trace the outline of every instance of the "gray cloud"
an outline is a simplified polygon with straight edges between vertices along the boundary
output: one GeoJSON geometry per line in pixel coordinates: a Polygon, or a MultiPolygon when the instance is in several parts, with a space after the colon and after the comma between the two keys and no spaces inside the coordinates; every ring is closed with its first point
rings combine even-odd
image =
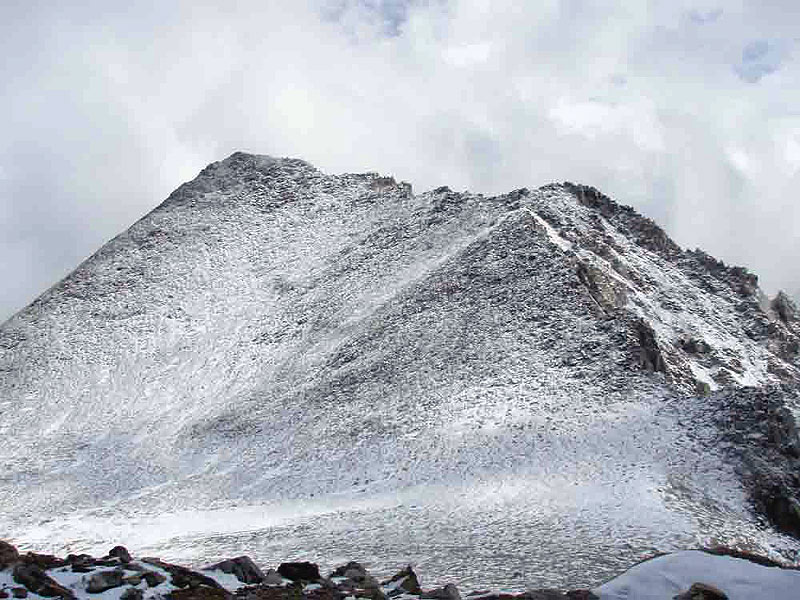
{"type": "Polygon", "coordinates": [[[792,1],[763,3],[747,0],[732,6],[703,2],[589,2],[550,0],[534,3],[475,0],[295,0],[283,2],[238,2],[222,8],[201,2],[147,3],[86,2],[69,8],[42,3],[4,3],[0,11],[0,104],[3,134],[0,138],[0,274],[7,284],[0,293],[0,319],[22,306],[208,163],[237,150],[300,156],[329,172],[379,170],[412,182],[418,190],[441,185],[492,193],[564,179],[590,183],[655,218],[684,246],[700,246],[727,261],[752,267],[768,290],[799,290],[800,220],[800,69],[794,56],[800,16],[792,1]]]}

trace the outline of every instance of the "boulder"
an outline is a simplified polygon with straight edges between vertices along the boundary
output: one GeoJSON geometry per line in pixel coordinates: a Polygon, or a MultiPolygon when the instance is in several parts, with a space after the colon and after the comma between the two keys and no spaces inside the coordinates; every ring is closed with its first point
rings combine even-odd
{"type": "Polygon", "coordinates": [[[5,590],[7,589],[1,588],[0,589],[0,599],[5,599],[9,597],[9,592],[5,590]]]}
{"type": "Polygon", "coordinates": [[[215,588],[203,586],[197,587],[188,587],[176,590],[166,595],[167,600],[230,600],[234,596],[225,589],[219,588],[215,588]]]}
{"type": "Polygon", "coordinates": [[[421,595],[421,598],[435,600],[461,600],[460,594],[457,588],[454,584],[448,584],[443,587],[425,592],[421,595]]]}
{"type": "Polygon", "coordinates": [[[64,566],[68,563],[65,560],[52,555],[33,553],[35,552],[29,552],[20,557],[20,561],[26,564],[34,565],[44,570],[47,570],[64,566]]]}
{"type": "Polygon", "coordinates": [[[798,320],[798,310],[796,306],[789,296],[782,291],[779,291],[775,298],[771,302],[771,307],[781,321],[788,324],[798,320]]]}
{"type": "Polygon", "coordinates": [[[156,587],[161,584],[165,582],[167,578],[162,574],[157,572],[151,571],[147,571],[142,573],[142,577],[146,582],[149,587],[156,587]]]}
{"type": "Polygon", "coordinates": [[[263,573],[257,565],[247,556],[234,557],[204,568],[203,570],[218,570],[228,574],[233,574],[241,582],[247,584],[258,584],[263,582],[265,577],[263,573]]]}
{"type": "Polygon", "coordinates": [[[389,596],[399,595],[405,593],[419,596],[422,592],[418,579],[412,567],[410,565],[396,574],[390,579],[380,584],[383,586],[391,586],[394,584],[392,591],[389,592],[389,596]]]}
{"type": "Polygon", "coordinates": [[[34,564],[29,564],[20,562],[15,567],[13,573],[13,578],[16,583],[24,586],[29,591],[45,597],[51,597],[74,598],[75,596],[73,592],[65,588],[47,575],[41,568],[34,564]]]}
{"type": "Polygon", "coordinates": [[[698,583],[693,583],[689,590],[675,596],[674,595],[674,600],[727,600],[728,596],[716,587],[707,584],[696,582],[698,583]]]}
{"type": "Polygon", "coordinates": [[[284,579],[277,570],[273,569],[269,569],[265,575],[262,584],[269,585],[283,585],[284,579]]]}
{"type": "MultiPolygon", "coordinates": [[[[172,584],[179,588],[190,587],[190,588],[204,586],[214,588],[222,589],[222,586],[212,578],[184,567],[164,562],[157,558],[143,558],[142,561],[167,571],[170,575],[172,584]]],[[[143,576],[147,579],[147,574],[143,576]]]]}
{"type": "Polygon", "coordinates": [[[366,569],[358,562],[351,561],[343,565],[342,565],[333,570],[329,575],[330,578],[335,577],[348,577],[347,572],[350,571],[357,572],[365,576],[367,573],[366,569]]]}
{"type": "Polygon", "coordinates": [[[7,542],[0,540],[0,571],[17,562],[19,558],[19,554],[15,546],[7,542]]]}
{"type": "Polygon", "coordinates": [[[87,593],[101,593],[110,589],[122,586],[124,582],[124,571],[115,569],[97,572],[84,579],[87,593]]]}
{"type": "Polygon", "coordinates": [[[91,556],[87,554],[79,554],[81,555],[69,554],[66,559],[67,564],[71,564],[71,569],[73,573],[88,573],[93,571],[96,567],[95,559],[91,556]]]}
{"type": "Polygon", "coordinates": [[[110,550],[108,554],[109,557],[115,557],[119,558],[122,563],[128,563],[132,561],[132,557],[126,548],[122,546],[116,546],[110,550]]]}
{"type": "Polygon", "coordinates": [[[567,596],[560,590],[548,589],[539,589],[525,592],[522,596],[522,600],[566,600],[567,596]]]}
{"type": "Polygon", "coordinates": [[[143,600],[144,594],[142,590],[132,587],[130,587],[120,594],[120,600],[143,600]]]}
{"type": "Polygon", "coordinates": [[[585,589],[580,589],[578,590],[573,590],[566,593],[565,596],[568,600],[600,600],[599,597],[589,590],[585,589]]]}
{"type": "Polygon", "coordinates": [[[28,597],[28,590],[25,588],[19,587],[11,588],[11,593],[14,598],[23,599],[28,597]]]}
{"type": "Polygon", "coordinates": [[[317,564],[308,562],[293,562],[289,563],[284,563],[280,564],[277,570],[280,575],[293,581],[316,581],[322,578],[317,564]]]}
{"type": "Polygon", "coordinates": [[[366,568],[359,563],[350,561],[346,564],[336,568],[328,577],[343,577],[348,580],[342,584],[346,587],[358,587],[366,589],[376,589],[380,587],[378,581],[367,572],[366,568]]]}

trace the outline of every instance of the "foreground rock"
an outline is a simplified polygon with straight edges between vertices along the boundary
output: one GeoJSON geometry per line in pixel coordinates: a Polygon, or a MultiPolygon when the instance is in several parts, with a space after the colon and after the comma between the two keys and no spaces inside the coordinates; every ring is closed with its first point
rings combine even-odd
{"type": "Polygon", "coordinates": [[[216,564],[207,567],[203,570],[218,570],[228,574],[233,574],[240,581],[247,584],[256,584],[264,582],[265,576],[262,572],[248,556],[241,556],[236,558],[226,560],[216,564]]]}
{"type": "Polygon", "coordinates": [[[221,561],[205,568],[203,573],[156,558],[136,559],[122,547],[116,547],[101,559],[85,554],[71,555],[64,559],[49,555],[30,553],[21,555],[13,545],[0,541],[0,599],[38,597],[78,600],[99,598],[108,592],[120,600],[353,600],[362,598],[372,600],[568,600],[734,600],[779,600],[795,598],[800,585],[800,568],[781,565],[771,559],[724,547],[663,555],[641,562],[622,575],[592,590],[533,589],[520,593],[483,591],[463,592],[453,583],[431,589],[424,589],[412,567],[408,566],[381,582],[361,563],[351,561],[332,570],[327,578],[320,576],[319,565],[309,562],[287,562],[265,572],[249,557],[241,556],[221,561]]]}

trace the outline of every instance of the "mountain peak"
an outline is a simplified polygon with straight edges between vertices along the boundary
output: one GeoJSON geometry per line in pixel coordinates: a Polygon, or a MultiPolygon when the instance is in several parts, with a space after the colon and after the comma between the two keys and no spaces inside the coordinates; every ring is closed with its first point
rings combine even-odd
{"type": "MultiPolygon", "coordinates": [[[[101,539],[118,524],[117,510],[137,515],[197,511],[223,528],[192,533],[236,546],[245,530],[272,528],[267,538],[281,545],[308,534],[303,519],[317,519],[334,529],[316,528],[309,544],[334,554],[339,540],[369,557],[377,551],[363,532],[386,526],[382,514],[407,537],[434,549],[433,580],[455,567],[451,547],[474,548],[474,530],[487,545],[511,532],[538,543],[523,554],[542,573],[558,573],[554,585],[570,586],[578,572],[602,578],[649,550],[690,546],[710,537],[743,540],[769,553],[800,548],[780,532],[792,533],[791,504],[800,500],[800,486],[788,474],[795,468],[790,413],[800,372],[796,310],[785,297],[766,303],[753,275],[696,251],[682,251],[656,224],[590,187],[563,182],[491,197],[441,187],[415,195],[408,184],[375,173],[328,175],[301,160],[236,153],[209,166],[0,329],[1,460],[9,469],[0,482],[0,533],[29,538],[41,513],[53,516],[60,540],[101,539]],[[736,430],[739,415],[754,423],[765,410],[769,416],[752,439],[736,430]],[[602,549],[603,560],[582,559],[587,544],[602,549]],[[259,526],[241,525],[241,515],[287,515],[258,518],[259,526]]],[[[178,555],[185,547],[155,525],[141,546],[178,555]]],[[[488,583],[504,586],[522,565],[503,564],[506,580],[488,583]]],[[[420,558],[418,545],[399,554],[420,558]]]]}

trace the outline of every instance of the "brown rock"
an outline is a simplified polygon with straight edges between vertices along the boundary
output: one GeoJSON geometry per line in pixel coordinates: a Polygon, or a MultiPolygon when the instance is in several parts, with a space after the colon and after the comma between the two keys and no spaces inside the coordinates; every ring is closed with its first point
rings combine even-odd
{"type": "Polygon", "coordinates": [[[425,592],[421,595],[421,598],[435,600],[461,600],[460,594],[457,588],[454,584],[448,584],[443,587],[425,592]]]}
{"type": "Polygon", "coordinates": [[[161,584],[165,582],[167,578],[162,574],[157,572],[151,571],[147,571],[142,574],[143,578],[146,582],[149,587],[156,587],[161,584]]]}
{"type": "Polygon", "coordinates": [[[107,590],[118,587],[123,586],[124,570],[110,570],[98,572],[86,578],[86,591],[89,593],[101,593],[107,590]]]}
{"type": "Polygon", "coordinates": [[[284,577],[293,581],[318,581],[321,577],[317,564],[308,562],[292,562],[279,564],[278,573],[284,577]]]}
{"type": "Polygon", "coordinates": [[[195,587],[187,587],[183,589],[176,590],[166,595],[166,598],[170,600],[229,600],[234,596],[229,592],[221,588],[215,588],[204,586],[197,586],[195,587]]]}
{"type": "Polygon", "coordinates": [[[263,573],[255,563],[247,556],[241,556],[235,558],[229,559],[204,568],[204,570],[219,570],[225,573],[234,575],[240,582],[248,584],[257,584],[263,582],[265,577],[263,573]]]}
{"type": "Polygon", "coordinates": [[[142,561],[160,568],[166,571],[170,574],[172,583],[177,587],[181,588],[188,587],[197,587],[204,586],[214,588],[223,589],[221,585],[213,579],[200,573],[196,572],[184,567],[164,562],[156,558],[143,558],[142,561]]]}
{"type": "Polygon", "coordinates": [[[389,593],[390,596],[406,593],[419,596],[422,592],[418,579],[412,567],[410,565],[394,575],[391,579],[385,581],[380,585],[387,586],[396,583],[396,588],[389,593]]]}
{"type": "Polygon", "coordinates": [[[34,564],[28,564],[21,562],[15,566],[13,573],[13,578],[15,582],[26,587],[29,591],[45,597],[54,597],[59,596],[63,598],[75,598],[74,593],[59,584],[45,573],[43,569],[34,564]]]}
{"type": "Polygon", "coordinates": [[[728,600],[728,596],[723,592],[712,585],[697,582],[692,584],[690,589],[678,595],[674,596],[674,600],[728,600]]]}
{"type": "Polygon", "coordinates": [[[127,563],[131,562],[132,558],[130,554],[126,548],[122,546],[116,546],[109,551],[108,556],[113,557],[119,558],[122,563],[127,563]]]}
{"type": "Polygon", "coordinates": [[[20,561],[26,564],[34,565],[44,570],[47,570],[64,566],[68,563],[64,560],[52,555],[33,553],[35,552],[29,552],[20,557],[20,561]]]}
{"type": "Polygon", "coordinates": [[[565,597],[569,600],[599,600],[599,597],[589,590],[584,589],[580,589],[567,592],[565,597]]]}
{"type": "Polygon", "coordinates": [[[143,591],[139,589],[131,587],[125,590],[120,596],[120,600],[142,600],[144,595],[143,591]]]}
{"type": "Polygon", "coordinates": [[[15,546],[7,542],[0,540],[0,570],[2,570],[14,563],[19,559],[19,554],[15,546]]]}

